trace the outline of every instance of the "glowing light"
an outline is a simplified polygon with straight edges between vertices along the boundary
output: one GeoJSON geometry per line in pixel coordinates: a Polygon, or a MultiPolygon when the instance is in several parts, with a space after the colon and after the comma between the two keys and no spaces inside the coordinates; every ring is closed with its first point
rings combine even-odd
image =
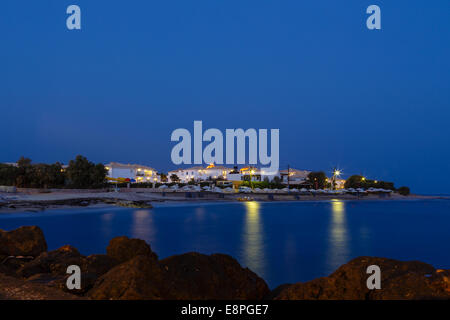
{"type": "Polygon", "coordinates": [[[253,201],[245,202],[246,214],[243,236],[243,252],[244,250],[243,264],[259,274],[265,274],[266,261],[263,234],[263,225],[260,213],[260,203],[253,201]]]}
{"type": "Polygon", "coordinates": [[[345,263],[348,259],[349,252],[348,243],[349,238],[348,233],[346,219],[346,215],[345,204],[343,201],[336,199],[331,199],[331,216],[330,227],[328,235],[329,243],[329,247],[327,255],[327,263],[330,270],[335,270],[339,266],[345,263]]]}

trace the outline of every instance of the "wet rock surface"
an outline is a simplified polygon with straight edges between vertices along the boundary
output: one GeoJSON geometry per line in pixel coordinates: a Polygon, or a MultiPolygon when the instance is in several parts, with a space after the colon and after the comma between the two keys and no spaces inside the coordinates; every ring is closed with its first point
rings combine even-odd
{"type": "Polygon", "coordinates": [[[95,205],[100,205],[104,204],[132,208],[147,208],[145,209],[153,208],[150,200],[126,200],[107,197],[108,198],[97,197],[88,197],[86,198],[75,198],[52,200],[3,200],[0,203],[0,208],[5,208],[37,212],[51,208],[70,207],[85,207],[95,205]]]}
{"type": "Polygon", "coordinates": [[[119,236],[121,237],[116,237],[110,240],[109,244],[107,247],[107,255],[112,258],[116,260],[120,263],[127,261],[138,255],[147,255],[152,259],[157,260],[158,258],[156,254],[152,251],[150,246],[144,240],[136,239],[131,239],[125,236],[119,236]]]}
{"type": "Polygon", "coordinates": [[[69,300],[80,299],[79,297],[45,285],[37,283],[32,283],[19,279],[5,275],[0,272],[0,300],[69,300]]]}
{"type": "Polygon", "coordinates": [[[242,268],[238,262],[230,256],[222,254],[205,255],[197,253],[187,253],[185,254],[173,256],[160,261],[160,263],[166,272],[166,284],[170,297],[177,299],[247,299],[256,300],[263,299],[269,292],[269,288],[263,279],[247,268],[242,268]]]}
{"type": "Polygon", "coordinates": [[[0,231],[0,299],[191,299],[195,300],[210,299],[244,299],[257,300],[266,299],[289,300],[301,299],[368,300],[399,299],[450,299],[450,270],[437,270],[431,265],[416,261],[404,262],[391,259],[371,257],[359,257],[342,266],[329,276],[316,279],[304,283],[286,284],[270,291],[264,280],[247,268],[243,268],[237,261],[228,255],[220,254],[207,255],[196,253],[177,255],[160,260],[145,241],[138,239],[131,239],[125,236],[113,238],[106,249],[107,253],[84,256],[75,248],[69,245],[47,252],[47,246],[42,231],[37,227],[24,227],[11,231],[0,231]],[[78,265],[81,271],[81,290],[68,290],[66,284],[69,275],[66,268],[71,265],[78,265]],[[369,290],[366,283],[369,276],[366,268],[371,265],[378,265],[381,270],[381,289],[369,290]]]}
{"type": "Polygon", "coordinates": [[[35,257],[47,250],[47,244],[44,235],[42,231],[39,227],[33,226],[26,226],[10,231],[6,231],[0,230],[0,256],[31,256],[35,257]]]}
{"type": "Polygon", "coordinates": [[[89,291],[88,296],[92,299],[124,299],[128,300],[145,299],[162,299],[166,297],[164,290],[164,273],[157,261],[151,258],[147,255],[138,255],[114,268],[97,280],[93,289],[89,291]]]}
{"type": "Polygon", "coordinates": [[[450,290],[448,278],[449,270],[436,271],[432,265],[416,261],[405,262],[391,259],[372,257],[359,257],[342,266],[329,276],[320,278],[308,282],[282,286],[274,290],[273,298],[285,300],[326,300],[330,299],[337,300],[371,300],[426,299],[450,299],[450,290]],[[366,282],[369,275],[366,268],[371,265],[376,265],[380,267],[381,273],[381,289],[369,290],[366,282]]]}
{"type": "Polygon", "coordinates": [[[45,252],[40,255],[35,259],[26,264],[21,268],[17,272],[19,276],[26,278],[36,274],[45,273],[50,273],[56,275],[65,275],[68,265],[78,265],[80,266],[84,264],[84,257],[79,253],[77,249],[69,245],[67,245],[58,249],[49,252],[45,252]]]}

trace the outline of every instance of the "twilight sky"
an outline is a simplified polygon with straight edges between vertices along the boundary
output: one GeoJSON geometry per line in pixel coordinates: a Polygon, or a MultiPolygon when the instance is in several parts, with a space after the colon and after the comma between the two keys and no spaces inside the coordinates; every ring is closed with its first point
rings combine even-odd
{"type": "Polygon", "coordinates": [[[312,1],[284,0],[198,0],[142,1],[43,0],[39,1],[3,0],[0,5],[0,142],[0,162],[13,162],[23,155],[37,162],[67,162],[79,153],[96,162],[116,161],[149,165],[161,171],[172,170],[170,133],[177,128],[188,128],[192,133],[194,120],[202,120],[204,128],[280,128],[280,165],[303,169],[331,171],[334,166],[340,167],[346,175],[361,173],[372,179],[395,181],[396,186],[407,185],[416,193],[450,193],[450,2],[446,0],[423,1],[335,0],[312,1]],[[71,3],[81,6],[82,30],[70,32],[66,27],[66,9],[71,3]],[[371,3],[381,6],[382,30],[369,31],[366,27],[366,9],[371,3]]]}

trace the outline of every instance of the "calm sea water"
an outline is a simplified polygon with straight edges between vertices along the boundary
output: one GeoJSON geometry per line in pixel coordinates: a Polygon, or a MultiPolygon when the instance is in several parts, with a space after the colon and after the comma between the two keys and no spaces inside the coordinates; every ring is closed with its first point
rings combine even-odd
{"type": "Polygon", "coordinates": [[[334,201],[326,202],[257,203],[252,202],[225,204],[200,204],[180,206],[163,206],[148,210],[124,209],[91,209],[41,212],[41,213],[0,214],[0,228],[8,230],[24,225],[38,225],[43,229],[50,249],[55,249],[66,244],[75,245],[83,254],[104,253],[109,240],[114,236],[125,235],[146,240],[161,258],[191,251],[195,251],[207,254],[219,252],[230,255],[265,279],[272,288],[283,283],[305,281],[329,274],[342,264],[357,256],[366,255],[388,257],[403,260],[420,260],[442,268],[450,268],[450,200],[404,201],[334,201]]]}

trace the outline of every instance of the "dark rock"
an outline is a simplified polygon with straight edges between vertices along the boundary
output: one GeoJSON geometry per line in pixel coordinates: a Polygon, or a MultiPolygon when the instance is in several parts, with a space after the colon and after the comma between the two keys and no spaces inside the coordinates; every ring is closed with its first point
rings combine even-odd
{"type": "MultiPolygon", "coordinates": [[[[118,264],[117,260],[109,256],[100,254],[91,255],[86,258],[82,266],[80,266],[81,270],[81,290],[70,290],[69,292],[76,294],[84,294],[88,292],[95,284],[98,278],[113,268],[118,264]]],[[[69,276],[68,274],[62,283],[58,287],[67,291],[66,281],[69,276]]],[[[55,283],[53,284],[56,286],[59,284],[55,283]]]]}
{"type": "Polygon", "coordinates": [[[269,292],[268,287],[264,280],[259,277],[253,272],[247,268],[242,268],[238,262],[230,256],[222,254],[205,255],[197,253],[188,253],[186,254],[173,256],[160,261],[160,263],[166,272],[165,277],[165,286],[167,286],[168,297],[174,299],[247,299],[256,300],[264,298],[269,292]]]}
{"type": "Polygon", "coordinates": [[[81,267],[85,264],[86,258],[79,253],[77,249],[69,245],[66,245],[56,250],[48,252],[43,253],[35,259],[28,263],[18,270],[18,274],[23,277],[27,278],[33,275],[41,273],[50,273],[56,275],[66,275],[67,267],[71,265],[77,265],[81,267]]]}
{"type": "Polygon", "coordinates": [[[102,254],[93,254],[95,255],[91,255],[86,258],[84,267],[82,271],[100,276],[104,274],[117,265],[118,265],[118,261],[112,257],[102,254]]]}
{"type": "MultiPolygon", "coordinates": [[[[53,278],[49,276],[48,278],[43,277],[44,280],[48,280],[45,285],[56,288],[75,295],[79,295],[83,296],[90,290],[91,290],[99,277],[95,273],[91,273],[81,272],[81,289],[67,289],[67,281],[70,275],[62,276],[53,276],[52,274],[53,278]]],[[[36,276],[33,276],[29,278],[28,277],[27,281],[37,281],[33,278],[36,276]]]]}
{"type": "Polygon", "coordinates": [[[147,299],[164,299],[163,284],[163,271],[157,261],[147,255],[138,255],[130,260],[115,267],[98,279],[93,289],[88,292],[88,296],[92,299],[122,299],[126,300],[147,299]]]}
{"type": "Polygon", "coordinates": [[[15,277],[16,275],[16,271],[13,269],[11,267],[0,264],[0,274],[5,274],[3,275],[11,276],[15,277]]]}
{"type": "Polygon", "coordinates": [[[131,208],[139,208],[148,209],[153,208],[153,207],[149,201],[142,200],[128,201],[123,200],[121,201],[116,201],[115,204],[119,206],[131,208]]]}
{"type": "Polygon", "coordinates": [[[321,300],[325,299],[342,300],[403,299],[450,299],[450,292],[447,271],[443,271],[437,272],[431,265],[416,261],[404,262],[391,259],[371,257],[359,257],[340,267],[334,273],[327,277],[320,278],[304,283],[300,283],[289,285],[279,289],[274,299],[294,300],[305,299],[316,299],[321,300]],[[367,279],[370,275],[366,274],[367,267],[371,265],[376,265],[380,267],[381,271],[381,289],[369,290],[366,283],[367,279]]]}
{"type": "Polygon", "coordinates": [[[38,273],[26,279],[27,282],[44,284],[46,285],[50,285],[50,284],[55,282],[56,281],[61,281],[65,279],[65,277],[61,275],[54,275],[50,273],[38,273]]]}
{"type": "Polygon", "coordinates": [[[150,246],[144,240],[136,239],[131,239],[125,236],[119,236],[121,237],[116,237],[110,240],[109,244],[107,247],[107,255],[115,259],[120,263],[126,262],[136,256],[141,255],[147,255],[156,261],[158,259],[157,255],[152,251],[150,246]]]}
{"type": "MultiPolygon", "coordinates": [[[[24,257],[22,256],[9,256],[0,261],[0,266],[5,268],[14,272],[14,274],[27,263],[31,261],[32,261],[33,258],[29,256],[24,257]]],[[[0,267],[0,271],[1,273],[1,269],[0,267]]]]}
{"type": "Polygon", "coordinates": [[[191,299],[195,300],[202,299],[262,299],[270,292],[264,281],[247,268],[242,268],[237,261],[229,256],[220,254],[206,255],[195,253],[189,253],[184,255],[174,256],[163,260],[159,263],[147,255],[137,256],[130,260],[115,267],[98,279],[93,289],[87,295],[93,299],[191,299]]]}
{"type": "Polygon", "coordinates": [[[43,252],[47,251],[47,244],[45,240],[44,235],[42,231],[39,227],[35,226],[26,226],[10,231],[6,231],[0,230],[0,255],[13,256],[31,256],[36,257],[43,252]]]}
{"type": "Polygon", "coordinates": [[[66,300],[81,299],[75,296],[47,286],[39,283],[35,283],[29,282],[19,279],[0,274],[0,300],[66,300]]]}
{"type": "Polygon", "coordinates": [[[80,295],[84,294],[93,287],[97,279],[119,263],[115,259],[106,255],[93,255],[86,257],[81,255],[76,248],[67,245],[56,250],[44,253],[34,260],[24,265],[16,274],[28,279],[27,281],[44,283],[47,285],[75,294],[80,295]],[[81,289],[68,290],[66,284],[67,279],[70,275],[67,272],[67,267],[71,265],[78,265],[81,270],[81,289]]]}

